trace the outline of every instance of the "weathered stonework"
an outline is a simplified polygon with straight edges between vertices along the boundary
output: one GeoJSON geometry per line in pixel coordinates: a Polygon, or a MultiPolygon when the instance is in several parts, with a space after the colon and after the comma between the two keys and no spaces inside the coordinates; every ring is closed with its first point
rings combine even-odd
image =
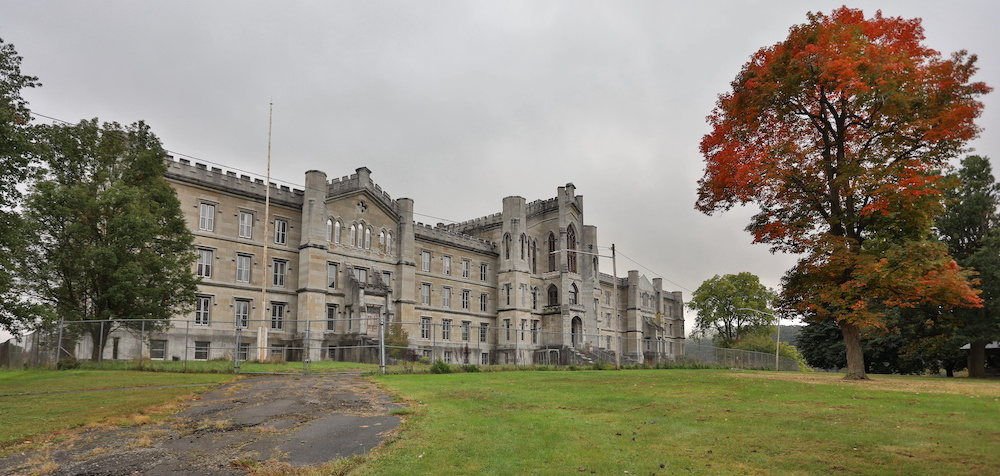
{"type": "Polygon", "coordinates": [[[305,190],[270,185],[270,217],[264,218],[265,181],[169,157],[166,177],[176,190],[199,249],[210,255],[210,272],[203,257],[198,269],[205,276],[198,290],[207,307],[174,320],[175,328],[184,328],[189,340],[233,340],[234,329],[240,326],[245,358],[267,357],[272,352],[290,360],[340,358],[343,347],[378,340],[378,330],[369,319],[380,315],[405,326],[414,355],[465,363],[550,363],[555,354],[562,364],[583,352],[620,352],[627,359],[672,359],[685,337],[681,293],[664,291],[660,278],[651,282],[635,270],[616,280],[598,267],[607,253],[598,251],[596,227],[584,224],[583,196],[577,195],[573,183],[559,188],[554,198],[527,203],[523,197],[505,197],[501,212],[459,223],[430,225],[414,222],[414,202],[407,198],[394,199],[371,180],[371,171],[363,167],[348,176],[330,179],[321,171],[306,171],[305,190]],[[487,326],[486,341],[480,340],[480,326],[487,326]],[[249,306],[249,313],[241,323],[240,311],[249,306]],[[267,260],[263,262],[266,221],[267,260]],[[445,335],[444,324],[450,322],[450,335],[445,335]],[[266,283],[266,304],[261,302],[266,283]]]}

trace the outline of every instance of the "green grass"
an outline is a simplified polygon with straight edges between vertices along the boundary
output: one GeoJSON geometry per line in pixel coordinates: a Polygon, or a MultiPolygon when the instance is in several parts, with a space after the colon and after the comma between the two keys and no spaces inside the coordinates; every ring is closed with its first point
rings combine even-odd
{"type": "Polygon", "coordinates": [[[835,374],[670,370],[633,370],[625,371],[469,373],[437,375],[388,375],[377,380],[417,406],[397,439],[359,468],[363,474],[563,474],[574,472],[605,474],[801,474],[838,473],[885,474],[988,474],[1000,465],[1000,383],[936,378],[875,377],[873,382],[844,382],[835,374]]]}
{"type": "Polygon", "coordinates": [[[146,413],[151,406],[168,404],[176,399],[233,379],[233,375],[135,372],[131,371],[94,371],[90,370],[40,371],[0,371],[0,456],[9,453],[13,445],[59,431],[104,422],[115,424],[131,424],[144,419],[127,419],[130,415],[140,412],[146,413]],[[168,388],[151,387],[182,385],[168,388]],[[116,391],[108,389],[129,389],[116,391]]]}

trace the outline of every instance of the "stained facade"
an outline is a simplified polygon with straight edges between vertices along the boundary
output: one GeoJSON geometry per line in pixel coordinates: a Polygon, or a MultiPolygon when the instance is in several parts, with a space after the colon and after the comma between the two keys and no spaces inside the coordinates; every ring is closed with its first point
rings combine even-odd
{"type": "Polygon", "coordinates": [[[412,355],[463,363],[572,363],[590,357],[605,358],[618,352],[625,361],[673,359],[685,337],[681,292],[664,291],[661,279],[650,280],[633,270],[616,280],[611,274],[607,250],[597,248],[597,228],[585,223],[583,200],[571,183],[558,188],[554,198],[529,202],[518,196],[504,198],[500,212],[461,223],[429,225],[415,221],[413,199],[393,199],[372,180],[370,170],[363,167],[348,176],[332,178],[317,170],[305,172],[305,190],[270,185],[270,214],[264,217],[265,181],[183,160],[168,160],[167,178],[176,189],[198,248],[195,272],[202,277],[195,311],[174,319],[174,336],[162,340],[164,358],[198,352],[189,344],[177,343],[177,330],[184,328],[185,340],[210,348],[213,341],[232,340],[236,329],[243,359],[273,356],[291,360],[341,358],[347,350],[379,339],[378,319],[404,324],[412,355]]]}

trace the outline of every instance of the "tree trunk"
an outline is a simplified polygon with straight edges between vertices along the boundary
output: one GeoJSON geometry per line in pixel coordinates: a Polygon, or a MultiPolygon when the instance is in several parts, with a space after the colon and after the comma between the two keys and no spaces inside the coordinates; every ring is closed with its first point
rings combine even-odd
{"type": "Polygon", "coordinates": [[[92,322],[86,324],[88,334],[89,332],[92,342],[91,362],[99,362],[104,352],[111,329],[111,322],[92,322]]]}
{"type": "Polygon", "coordinates": [[[844,379],[855,380],[859,380],[868,379],[865,370],[864,357],[860,341],[858,326],[844,321],[838,323],[843,334],[846,351],[847,363],[847,373],[844,379]]]}
{"type": "Polygon", "coordinates": [[[985,349],[988,342],[986,341],[976,341],[970,343],[970,347],[968,355],[968,378],[985,378],[985,349]]]}

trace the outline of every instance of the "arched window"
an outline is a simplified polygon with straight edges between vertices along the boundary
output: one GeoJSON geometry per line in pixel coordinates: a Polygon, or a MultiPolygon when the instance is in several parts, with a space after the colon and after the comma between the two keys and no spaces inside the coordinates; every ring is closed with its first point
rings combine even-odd
{"type": "Polygon", "coordinates": [[[578,289],[575,284],[571,284],[569,291],[568,302],[570,305],[574,305],[578,303],[578,289]]]}
{"type": "Polygon", "coordinates": [[[378,239],[378,246],[379,250],[384,252],[385,250],[385,236],[386,234],[384,230],[383,230],[379,232],[378,239]]]}
{"type": "Polygon", "coordinates": [[[333,220],[328,218],[326,225],[326,239],[327,243],[332,241],[333,229],[333,220]]]}
{"type": "Polygon", "coordinates": [[[391,233],[387,233],[386,235],[385,250],[386,253],[392,253],[392,237],[391,233]]]}
{"type": "Polygon", "coordinates": [[[531,251],[531,272],[537,274],[537,240],[532,240],[531,251]]]}
{"type": "Polygon", "coordinates": [[[548,301],[547,299],[548,306],[555,306],[559,304],[559,292],[557,287],[553,284],[548,287],[547,293],[548,301]]]}
{"type": "Polygon", "coordinates": [[[548,238],[548,271],[556,271],[556,256],[555,252],[557,251],[556,244],[556,239],[554,234],[551,231],[548,238]]]}
{"type": "Polygon", "coordinates": [[[534,286],[531,290],[532,298],[531,305],[532,309],[537,309],[538,305],[538,288],[534,286]]]}
{"type": "Polygon", "coordinates": [[[505,234],[503,238],[504,255],[504,259],[510,259],[510,255],[511,239],[509,234],[505,234]]]}
{"type": "Polygon", "coordinates": [[[355,247],[357,246],[357,226],[354,224],[352,224],[349,231],[350,245],[350,246],[355,247]]]}
{"type": "Polygon", "coordinates": [[[520,259],[523,260],[525,259],[525,255],[527,247],[526,244],[526,238],[525,234],[522,233],[520,237],[520,259]]]}
{"type": "Polygon", "coordinates": [[[333,242],[337,244],[341,244],[341,233],[342,225],[340,221],[336,220],[334,224],[333,238],[333,242]]]}
{"type": "Polygon", "coordinates": [[[370,249],[371,244],[371,240],[372,230],[369,226],[369,228],[365,228],[364,241],[364,248],[366,249],[370,249]]]}
{"type": "Polygon", "coordinates": [[[575,273],[577,272],[577,266],[576,253],[572,251],[576,249],[576,235],[574,227],[570,225],[567,230],[567,251],[567,259],[568,271],[575,273]]]}

